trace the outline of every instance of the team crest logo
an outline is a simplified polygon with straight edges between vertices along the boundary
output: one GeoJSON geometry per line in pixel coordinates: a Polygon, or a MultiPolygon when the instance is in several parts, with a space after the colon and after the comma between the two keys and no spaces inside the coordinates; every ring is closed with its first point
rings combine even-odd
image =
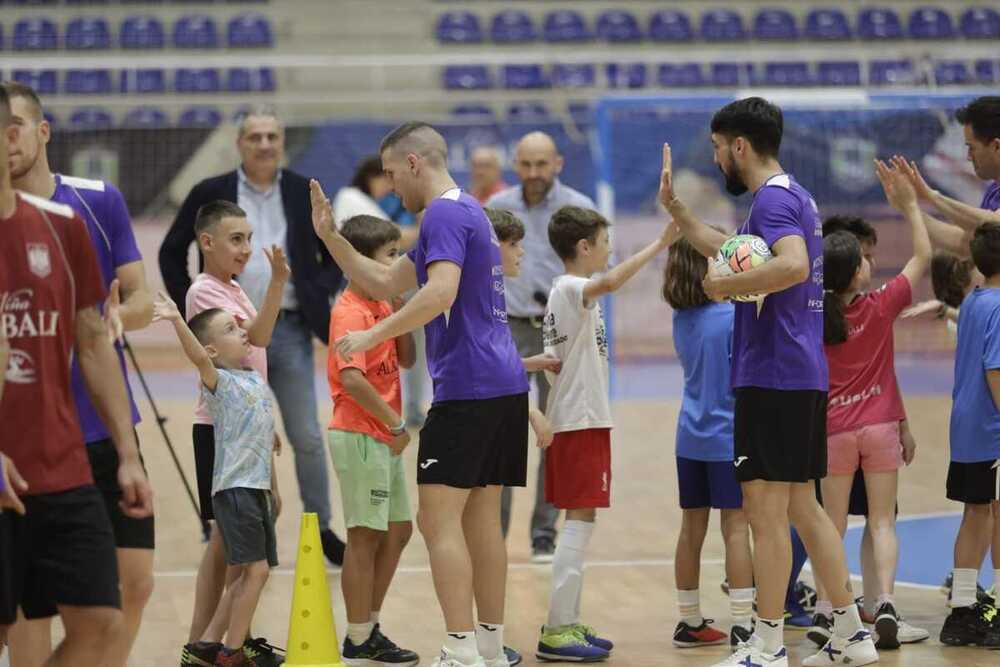
{"type": "Polygon", "coordinates": [[[26,246],[30,271],[40,278],[45,278],[51,274],[51,266],[49,250],[48,246],[44,244],[30,243],[26,246]]]}

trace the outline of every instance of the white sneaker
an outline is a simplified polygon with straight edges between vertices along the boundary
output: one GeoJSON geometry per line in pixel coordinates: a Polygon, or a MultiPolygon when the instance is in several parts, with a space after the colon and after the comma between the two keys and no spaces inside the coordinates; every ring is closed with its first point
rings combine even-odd
{"type": "Polygon", "coordinates": [[[738,649],[728,658],[712,666],[715,667],[789,667],[786,648],[782,647],[776,654],[767,653],[750,642],[739,644],[738,649]]]}
{"type": "Polygon", "coordinates": [[[848,639],[843,638],[833,635],[825,646],[817,653],[803,660],[801,664],[805,667],[826,667],[831,665],[848,664],[857,667],[878,662],[879,656],[869,631],[861,629],[848,639]]]}
{"type": "MultiPolygon", "coordinates": [[[[435,658],[430,667],[486,667],[486,664],[481,656],[477,655],[475,663],[464,663],[455,658],[446,648],[442,647],[440,655],[435,658]]],[[[506,658],[502,659],[506,662],[506,658]]]]}
{"type": "Polygon", "coordinates": [[[487,667],[509,667],[510,663],[505,655],[502,655],[497,658],[490,660],[483,659],[483,664],[487,667]]]}
{"type": "Polygon", "coordinates": [[[929,638],[929,632],[925,629],[913,626],[904,619],[900,617],[898,625],[898,629],[897,640],[902,644],[916,643],[925,640],[929,638]]]}

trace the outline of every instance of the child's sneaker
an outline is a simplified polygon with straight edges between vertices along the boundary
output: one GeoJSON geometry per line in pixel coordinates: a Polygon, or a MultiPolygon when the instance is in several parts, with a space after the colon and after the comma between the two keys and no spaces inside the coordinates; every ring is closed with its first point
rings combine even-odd
{"type": "Polygon", "coordinates": [[[508,663],[509,667],[515,667],[523,661],[522,655],[516,650],[505,645],[503,648],[504,655],[508,663]]]}
{"type": "Polygon", "coordinates": [[[866,611],[864,604],[864,596],[862,595],[855,599],[855,604],[858,610],[859,616],[864,624],[871,625],[875,623],[875,615],[866,611]]]}
{"type": "Polygon", "coordinates": [[[798,581],[794,584],[793,593],[798,603],[806,613],[811,613],[815,610],[815,606],[817,601],[817,593],[815,589],[802,581],[798,581]]]}
{"type": "Polygon", "coordinates": [[[969,607],[954,607],[945,621],[940,634],[940,641],[944,644],[955,646],[973,645],[993,649],[1000,649],[1000,617],[996,608],[981,603],[977,603],[969,607]]]}
{"type": "Polygon", "coordinates": [[[688,648],[721,644],[726,641],[726,635],[712,626],[713,620],[705,618],[699,626],[695,627],[683,621],[677,624],[673,637],[673,644],[679,648],[688,648]]]}
{"type": "Polygon", "coordinates": [[[461,662],[452,655],[446,648],[442,647],[441,652],[432,662],[430,667],[486,667],[486,663],[481,657],[477,655],[475,662],[469,664],[461,662]]]}
{"type": "Polygon", "coordinates": [[[199,641],[186,644],[182,651],[180,667],[212,667],[215,663],[215,659],[223,645],[220,643],[199,641]]]}
{"type": "Polygon", "coordinates": [[[604,660],[610,657],[608,651],[590,644],[579,630],[573,626],[559,626],[551,628],[544,625],[535,656],[541,660],[550,661],[596,662],[604,660]]]}
{"type": "Polygon", "coordinates": [[[875,644],[877,649],[884,650],[891,650],[898,649],[900,645],[898,637],[899,629],[899,619],[894,607],[891,603],[885,601],[877,610],[875,615],[876,617],[874,628],[876,640],[875,644]]]}
{"type": "Polygon", "coordinates": [[[797,602],[788,606],[784,613],[784,628],[792,630],[808,630],[812,624],[812,619],[808,613],[797,602]]]}
{"type": "Polygon", "coordinates": [[[915,627],[908,623],[903,617],[899,617],[898,632],[898,639],[901,644],[917,643],[928,639],[930,635],[926,629],[915,627]]]}
{"type": "Polygon", "coordinates": [[[822,614],[816,613],[813,617],[811,626],[807,632],[807,638],[813,642],[817,647],[821,648],[826,645],[833,633],[833,623],[832,619],[822,614]]]}
{"type": "Polygon", "coordinates": [[[745,644],[749,642],[753,632],[751,628],[738,625],[732,625],[730,633],[730,647],[732,652],[736,652],[738,650],[745,644]]]}
{"type": "Polygon", "coordinates": [[[818,653],[806,658],[802,662],[803,667],[824,667],[837,664],[851,665],[857,667],[877,662],[878,654],[869,631],[865,630],[860,630],[849,638],[843,638],[833,635],[827,643],[818,653]]]}
{"type": "Polygon", "coordinates": [[[776,653],[772,654],[765,652],[759,647],[750,642],[744,644],[734,653],[726,659],[713,665],[713,667],[788,667],[787,651],[784,646],[776,653]]]}
{"type": "Polygon", "coordinates": [[[231,652],[223,646],[218,652],[213,663],[215,667],[257,667],[253,660],[247,657],[241,648],[231,652]]]}
{"type": "Polygon", "coordinates": [[[278,667],[284,663],[284,656],[278,653],[284,654],[284,649],[269,644],[265,638],[249,638],[244,644],[243,651],[247,658],[251,660],[252,664],[262,667],[278,667]]]}
{"type": "Polygon", "coordinates": [[[345,637],[341,654],[344,663],[350,667],[380,667],[384,665],[396,667],[411,667],[419,663],[419,657],[412,651],[400,648],[380,632],[380,626],[376,624],[369,638],[360,645],[354,645],[349,637],[345,637]]]}
{"type": "Polygon", "coordinates": [[[572,625],[591,645],[601,648],[610,653],[614,647],[613,641],[597,636],[596,631],[590,626],[578,623],[572,625]]]}

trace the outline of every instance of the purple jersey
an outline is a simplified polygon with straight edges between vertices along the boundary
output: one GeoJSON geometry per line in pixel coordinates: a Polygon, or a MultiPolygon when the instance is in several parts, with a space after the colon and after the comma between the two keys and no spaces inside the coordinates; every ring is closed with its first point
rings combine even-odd
{"type": "MultiPolygon", "coordinates": [[[[130,218],[123,196],[114,186],[103,181],[84,179],[56,174],[56,190],[51,200],[70,206],[85,222],[95,251],[105,289],[109,288],[119,266],[142,260],[132,229],[130,218]]],[[[85,441],[89,443],[109,438],[110,434],[98,415],[87,393],[78,361],[74,356],[72,368],[72,386],[79,418],[85,441]]],[[[129,397],[133,424],[139,423],[139,415],[129,385],[123,350],[116,342],[116,348],[129,397]]]]}
{"type": "Polygon", "coordinates": [[[811,195],[788,174],[780,174],[772,177],[755,192],[749,216],[738,232],[761,236],[771,248],[782,238],[793,235],[801,237],[805,241],[810,263],[810,276],[806,281],[767,296],[759,312],[756,303],[736,303],[732,356],[732,386],[787,390],[828,390],[828,373],[823,341],[823,253],[822,226],[816,205],[811,195]]]}
{"type": "Polygon", "coordinates": [[[988,211],[1000,212],[1000,182],[995,181],[990,183],[984,194],[980,207],[981,208],[988,211]]]}
{"type": "Polygon", "coordinates": [[[450,261],[462,268],[457,296],[450,310],[425,325],[428,367],[434,386],[434,402],[491,398],[528,392],[527,377],[509,329],[504,292],[504,279],[498,239],[478,200],[456,188],[445,193],[427,206],[416,246],[407,254],[416,266],[418,284],[422,287],[427,281],[427,266],[438,261],[450,261]]]}

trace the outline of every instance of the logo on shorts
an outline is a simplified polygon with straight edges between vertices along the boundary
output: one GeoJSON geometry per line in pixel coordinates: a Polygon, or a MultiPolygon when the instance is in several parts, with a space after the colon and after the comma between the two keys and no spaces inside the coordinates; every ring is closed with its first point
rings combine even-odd
{"type": "Polygon", "coordinates": [[[47,244],[33,243],[27,243],[26,248],[30,271],[40,278],[44,278],[51,274],[51,266],[49,250],[47,244]]]}
{"type": "Polygon", "coordinates": [[[734,462],[734,466],[738,468],[741,464],[748,460],[749,457],[745,456],[741,456],[736,458],[734,462]]]}
{"type": "Polygon", "coordinates": [[[419,464],[421,469],[426,470],[432,465],[438,462],[438,459],[429,458],[419,464]]]}
{"type": "Polygon", "coordinates": [[[370,504],[373,506],[378,506],[386,502],[389,497],[388,491],[380,489],[370,489],[370,504]]]}

